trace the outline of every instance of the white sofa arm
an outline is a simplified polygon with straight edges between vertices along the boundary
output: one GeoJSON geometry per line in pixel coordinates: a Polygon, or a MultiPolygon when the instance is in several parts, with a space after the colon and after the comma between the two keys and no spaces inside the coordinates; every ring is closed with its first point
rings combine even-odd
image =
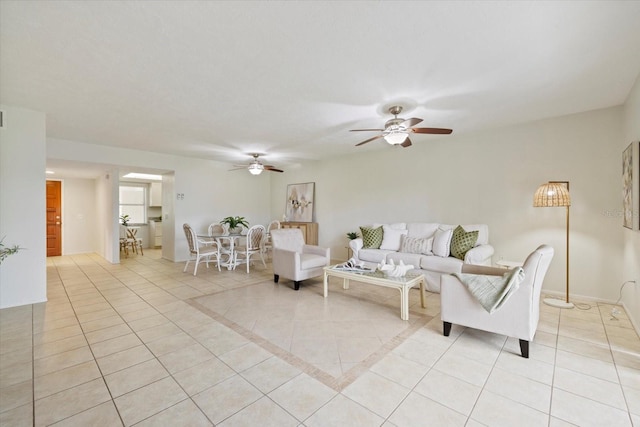
{"type": "Polygon", "coordinates": [[[296,277],[296,272],[300,270],[300,255],[298,252],[282,249],[274,248],[272,258],[272,263],[274,274],[281,275],[288,278],[292,278],[296,277]]]}
{"type": "Polygon", "coordinates": [[[331,260],[330,259],[330,249],[315,245],[304,245],[302,251],[303,253],[319,255],[327,258],[327,261],[331,260]]]}
{"type": "Polygon", "coordinates": [[[361,238],[357,238],[349,241],[349,246],[352,251],[352,256],[357,260],[359,260],[358,255],[359,250],[362,249],[363,245],[363,239],[361,238]]]}
{"type": "Polygon", "coordinates": [[[478,265],[491,265],[491,258],[494,253],[494,247],[488,244],[484,244],[475,247],[471,249],[465,254],[464,263],[478,265]]]}

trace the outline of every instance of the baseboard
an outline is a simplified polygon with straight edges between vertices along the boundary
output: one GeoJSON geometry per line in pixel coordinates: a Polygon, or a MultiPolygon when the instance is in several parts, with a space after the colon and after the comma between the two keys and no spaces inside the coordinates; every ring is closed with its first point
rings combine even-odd
{"type": "MultiPolygon", "coordinates": [[[[579,295],[571,294],[569,300],[575,303],[575,300],[596,303],[615,305],[617,301],[579,295]]],[[[640,319],[637,319],[632,316],[631,312],[628,308],[624,303],[619,304],[625,311],[636,333],[640,336],[640,319]]],[[[563,292],[549,291],[543,290],[541,294],[551,296],[565,298],[565,293],[563,292]]]]}

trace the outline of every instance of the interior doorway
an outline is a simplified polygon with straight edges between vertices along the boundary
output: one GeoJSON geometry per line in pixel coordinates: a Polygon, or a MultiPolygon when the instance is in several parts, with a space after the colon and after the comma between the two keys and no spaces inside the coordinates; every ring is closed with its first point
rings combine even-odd
{"type": "Polygon", "coordinates": [[[52,256],[61,256],[62,239],[61,226],[62,228],[61,213],[61,207],[62,203],[61,194],[61,181],[54,181],[46,180],[46,231],[47,253],[47,257],[52,256]]]}

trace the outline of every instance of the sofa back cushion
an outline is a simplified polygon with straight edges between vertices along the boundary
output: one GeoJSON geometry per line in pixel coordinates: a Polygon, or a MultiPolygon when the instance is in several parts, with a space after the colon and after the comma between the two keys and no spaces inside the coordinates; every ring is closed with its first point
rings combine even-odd
{"type": "Polygon", "coordinates": [[[383,237],[383,230],[382,226],[376,227],[369,227],[361,226],[360,229],[362,234],[363,244],[363,248],[369,248],[378,249],[382,243],[383,237]]]}
{"type": "Polygon", "coordinates": [[[383,238],[379,249],[387,250],[398,251],[400,250],[402,238],[407,234],[407,229],[394,229],[387,225],[383,225],[383,238]]]}
{"type": "Polygon", "coordinates": [[[429,255],[433,255],[432,249],[433,245],[433,237],[429,238],[418,238],[403,236],[401,245],[400,252],[405,253],[420,254],[429,255]]]}
{"type": "Polygon", "coordinates": [[[433,237],[440,224],[436,223],[408,223],[407,226],[408,234],[406,236],[416,238],[428,238],[433,237]]]}
{"type": "Polygon", "coordinates": [[[451,251],[451,255],[459,259],[464,260],[466,252],[476,246],[476,244],[479,232],[478,230],[471,231],[467,231],[461,226],[457,226],[454,230],[452,235],[450,251],[451,251]]]}
{"type": "MultiPolygon", "coordinates": [[[[478,238],[475,244],[475,246],[489,243],[488,235],[489,233],[488,229],[488,225],[484,224],[472,224],[464,225],[466,224],[461,224],[465,231],[478,231],[478,238]]],[[[442,224],[441,223],[440,228],[445,229],[449,229],[454,230],[459,224],[454,225],[442,224]]]]}

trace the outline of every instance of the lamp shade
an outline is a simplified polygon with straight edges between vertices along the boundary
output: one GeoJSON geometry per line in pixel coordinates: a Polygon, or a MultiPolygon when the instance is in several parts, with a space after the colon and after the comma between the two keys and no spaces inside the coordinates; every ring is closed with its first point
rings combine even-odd
{"type": "Polygon", "coordinates": [[[248,167],[249,172],[253,175],[257,175],[261,174],[264,169],[264,167],[261,163],[255,162],[256,163],[251,163],[248,167]]]}
{"type": "Polygon", "coordinates": [[[392,131],[385,135],[384,138],[389,144],[396,145],[402,144],[406,139],[408,137],[408,133],[406,131],[398,130],[392,130],[392,131]]]}
{"type": "Polygon", "coordinates": [[[534,194],[533,207],[556,207],[571,206],[571,200],[568,188],[561,183],[551,182],[540,185],[534,194]]]}

